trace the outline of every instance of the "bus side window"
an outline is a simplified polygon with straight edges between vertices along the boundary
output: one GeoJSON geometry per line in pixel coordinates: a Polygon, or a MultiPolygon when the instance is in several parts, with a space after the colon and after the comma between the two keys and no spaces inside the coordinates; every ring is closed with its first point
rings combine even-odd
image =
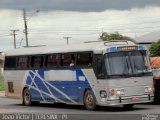
{"type": "Polygon", "coordinates": [[[91,67],[92,66],[93,54],[91,53],[89,53],[89,60],[88,67],[91,67]]]}
{"type": "Polygon", "coordinates": [[[17,67],[21,69],[26,69],[28,66],[28,57],[24,56],[20,56],[18,60],[18,62],[17,67]]]}
{"type": "Polygon", "coordinates": [[[78,53],[77,58],[77,65],[80,66],[92,66],[92,53],[78,53]]]}
{"type": "Polygon", "coordinates": [[[104,67],[103,63],[104,65],[103,60],[103,55],[99,54],[95,55],[94,56],[94,70],[97,77],[97,78],[101,79],[105,77],[104,74],[104,70],[103,65],[104,67]]]}
{"type": "Polygon", "coordinates": [[[43,56],[32,56],[31,59],[31,67],[36,68],[41,68],[43,65],[43,56]]]}
{"type": "Polygon", "coordinates": [[[59,59],[60,61],[59,56],[58,54],[51,54],[53,55],[49,55],[47,56],[46,65],[48,67],[55,67],[59,65],[59,59]]]}
{"type": "Polygon", "coordinates": [[[69,66],[71,59],[71,55],[69,54],[64,54],[63,65],[64,66],[69,66]]]}
{"type": "MultiPolygon", "coordinates": [[[[67,54],[62,54],[61,57],[61,66],[70,66],[71,62],[73,63],[74,62],[75,63],[75,58],[74,54],[73,54],[65,53],[67,54]]],[[[73,66],[72,64],[72,67],[76,65],[74,64],[73,66]]]]}

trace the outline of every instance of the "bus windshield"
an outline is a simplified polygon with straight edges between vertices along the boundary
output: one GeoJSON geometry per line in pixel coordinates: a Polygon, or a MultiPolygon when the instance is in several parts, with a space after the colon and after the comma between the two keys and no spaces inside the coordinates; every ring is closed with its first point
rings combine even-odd
{"type": "Polygon", "coordinates": [[[115,77],[113,76],[119,77],[123,77],[138,76],[147,75],[151,75],[151,68],[149,62],[149,60],[146,54],[146,51],[133,51],[131,52],[123,52],[111,53],[105,54],[105,59],[107,75],[109,77],[115,77]]]}

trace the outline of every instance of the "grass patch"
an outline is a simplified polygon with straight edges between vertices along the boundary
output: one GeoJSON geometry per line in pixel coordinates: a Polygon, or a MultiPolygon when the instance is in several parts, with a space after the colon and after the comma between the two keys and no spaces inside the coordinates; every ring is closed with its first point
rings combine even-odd
{"type": "Polygon", "coordinates": [[[4,89],[4,81],[2,76],[0,74],[0,91],[3,91],[4,89]]]}

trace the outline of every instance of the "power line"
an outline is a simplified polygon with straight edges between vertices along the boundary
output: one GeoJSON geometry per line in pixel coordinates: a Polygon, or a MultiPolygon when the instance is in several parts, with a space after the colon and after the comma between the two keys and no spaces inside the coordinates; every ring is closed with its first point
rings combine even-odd
{"type": "Polygon", "coordinates": [[[11,35],[0,35],[0,37],[9,37],[11,35]]]}

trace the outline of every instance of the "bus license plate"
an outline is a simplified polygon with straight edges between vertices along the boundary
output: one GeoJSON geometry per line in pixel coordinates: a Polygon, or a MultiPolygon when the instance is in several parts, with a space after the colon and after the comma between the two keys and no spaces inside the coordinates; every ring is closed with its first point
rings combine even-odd
{"type": "Polygon", "coordinates": [[[135,101],[139,100],[140,99],[139,96],[132,96],[132,100],[135,101]]]}

